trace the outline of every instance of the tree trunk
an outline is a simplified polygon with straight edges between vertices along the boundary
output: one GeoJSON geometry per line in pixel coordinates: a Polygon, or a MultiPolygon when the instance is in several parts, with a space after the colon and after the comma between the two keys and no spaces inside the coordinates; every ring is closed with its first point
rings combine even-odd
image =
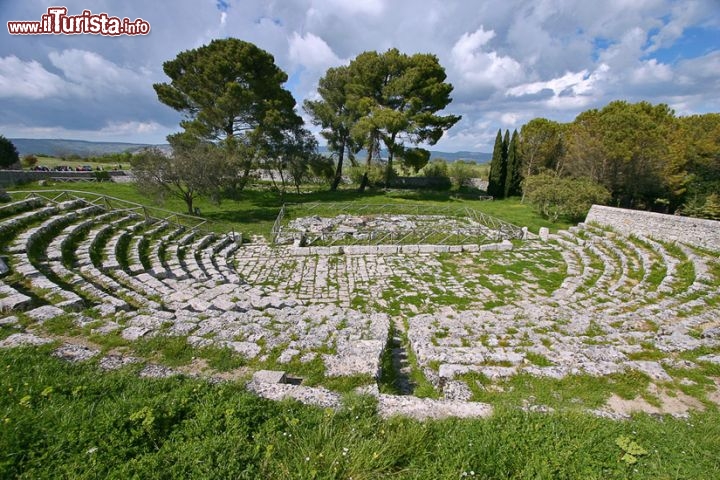
{"type": "Polygon", "coordinates": [[[375,142],[371,142],[371,146],[368,150],[368,156],[366,162],[366,170],[363,175],[363,177],[361,181],[360,186],[358,192],[364,192],[369,183],[368,175],[372,160],[373,144],[375,142]]]}
{"type": "Polygon", "coordinates": [[[369,183],[368,174],[367,170],[363,175],[358,191],[361,193],[364,192],[369,183]]]}
{"type": "Polygon", "coordinates": [[[342,181],[342,171],[344,159],[345,142],[341,142],[341,147],[339,153],[338,161],[333,181],[331,185],[331,191],[336,191],[339,185],[342,181]]]}
{"type": "Polygon", "coordinates": [[[251,169],[251,165],[247,164],[244,170],[243,174],[238,183],[237,191],[242,192],[246,185],[248,180],[249,174],[251,169]]]}
{"type": "Polygon", "coordinates": [[[385,170],[385,187],[386,189],[390,187],[391,175],[392,177],[391,173],[393,168],[393,154],[391,150],[388,155],[388,163],[385,170]]]}
{"type": "Polygon", "coordinates": [[[392,133],[390,141],[390,144],[386,143],[386,147],[388,148],[388,160],[387,167],[385,173],[385,187],[386,189],[390,187],[391,174],[393,170],[394,151],[396,134],[392,133]]]}

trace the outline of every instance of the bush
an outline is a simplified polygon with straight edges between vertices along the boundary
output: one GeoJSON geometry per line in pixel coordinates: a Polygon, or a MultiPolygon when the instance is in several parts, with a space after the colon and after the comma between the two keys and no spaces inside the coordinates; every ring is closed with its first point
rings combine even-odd
{"type": "Polygon", "coordinates": [[[573,222],[582,221],[593,204],[602,204],[608,202],[611,194],[602,186],[586,178],[575,179],[558,177],[548,172],[526,178],[523,183],[523,190],[527,199],[537,210],[543,216],[553,222],[563,218],[573,222]]]}
{"type": "Polygon", "coordinates": [[[22,164],[27,168],[32,168],[36,166],[38,162],[38,160],[36,156],[31,154],[25,156],[22,160],[22,164]]]}
{"type": "Polygon", "coordinates": [[[98,182],[111,181],[112,181],[112,178],[109,172],[102,170],[96,170],[94,173],[95,178],[98,182]]]}
{"type": "Polygon", "coordinates": [[[702,218],[716,220],[720,220],[720,195],[713,193],[703,198],[697,196],[686,202],[676,213],[682,215],[698,218],[702,218]]]}
{"type": "Polygon", "coordinates": [[[447,165],[444,161],[440,160],[434,160],[421,169],[421,175],[426,177],[449,178],[447,165]]]}
{"type": "MultiPolygon", "coordinates": [[[[384,184],[387,167],[385,163],[376,163],[371,165],[369,169],[367,169],[368,175],[369,185],[375,186],[384,184]]],[[[359,185],[366,171],[366,167],[364,165],[352,166],[346,171],[352,183],[359,185]]]]}
{"type": "Polygon", "coordinates": [[[472,166],[462,161],[454,161],[448,169],[449,176],[454,186],[459,189],[463,187],[468,186],[470,181],[473,177],[475,172],[472,166]]]}
{"type": "Polygon", "coordinates": [[[441,160],[434,160],[421,170],[421,175],[435,180],[436,184],[435,188],[439,190],[448,190],[452,185],[448,172],[447,164],[441,160]]]}

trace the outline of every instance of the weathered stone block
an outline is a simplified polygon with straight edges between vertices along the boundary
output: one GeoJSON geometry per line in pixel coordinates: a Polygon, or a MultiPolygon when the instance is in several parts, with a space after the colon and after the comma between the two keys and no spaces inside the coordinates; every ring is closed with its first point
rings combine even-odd
{"type": "Polygon", "coordinates": [[[286,373],[282,371],[260,370],[254,373],[252,379],[253,382],[257,383],[278,384],[283,384],[287,382],[286,373]]]}

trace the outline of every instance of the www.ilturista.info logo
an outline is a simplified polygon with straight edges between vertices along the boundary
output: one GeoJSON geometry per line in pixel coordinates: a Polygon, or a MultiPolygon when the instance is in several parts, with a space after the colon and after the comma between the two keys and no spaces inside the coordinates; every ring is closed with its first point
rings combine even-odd
{"type": "Polygon", "coordinates": [[[47,13],[42,15],[40,21],[7,21],[8,33],[15,35],[64,34],[89,34],[114,36],[125,35],[147,35],[150,31],[150,24],[139,17],[133,21],[128,18],[122,18],[111,16],[105,13],[94,14],[89,10],[85,10],[79,15],[67,15],[67,7],[51,7],[47,9],[47,13]]]}

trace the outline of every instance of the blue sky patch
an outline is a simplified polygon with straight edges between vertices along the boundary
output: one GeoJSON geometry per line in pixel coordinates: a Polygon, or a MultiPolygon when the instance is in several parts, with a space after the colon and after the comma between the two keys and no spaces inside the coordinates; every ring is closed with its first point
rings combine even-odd
{"type": "Polygon", "coordinates": [[[671,46],[659,49],[646,57],[649,58],[654,58],[663,63],[672,64],[680,60],[701,57],[713,51],[720,49],[720,30],[701,27],[690,27],[685,30],[682,36],[674,42],[671,46]]]}

